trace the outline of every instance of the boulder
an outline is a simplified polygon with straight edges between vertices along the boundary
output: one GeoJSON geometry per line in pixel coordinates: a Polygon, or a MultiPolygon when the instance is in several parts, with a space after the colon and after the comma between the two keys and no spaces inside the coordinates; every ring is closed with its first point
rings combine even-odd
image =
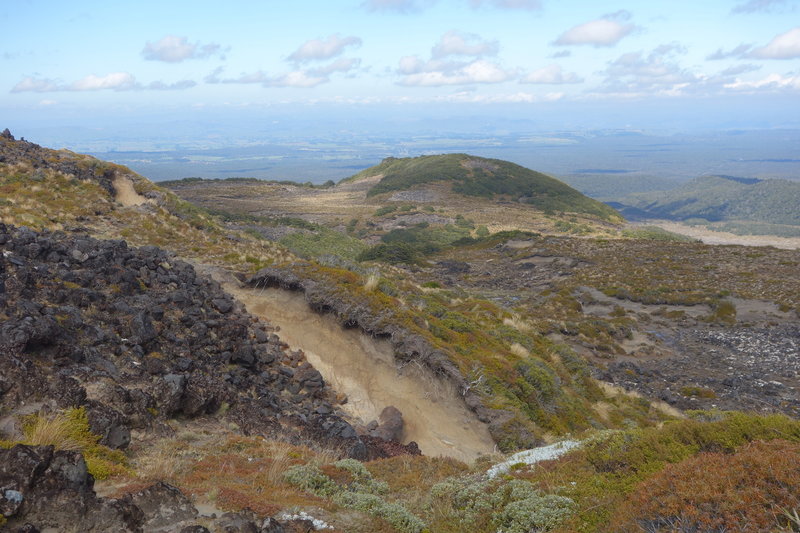
{"type": "Polygon", "coordinates": [[[187,522],[194,520],[198,516],[198,511],[187,497],[177,488],[164,482],[163,481],[137,492],[129,495],[125,498],[139,508],[145,516],[143,527],[146,532],[161,532],[174,531],[187,522]]]}
{"type": "Polygon", "coordinates": [[[213,531],[221,533],[261,533],[261,528],[255,524],[255,515],[246,511],[238,513],[225,513],[213,523],[213,531]]]}
{"type": "Polygon", "coordinates": [[[402,414],[398,409],[393,406],[388,406],[382,410],[379,419],[378,427],[370,432],[371,436],[377,437],[387,441],[400,442],[404,427],[404,423],[402,414]]]}

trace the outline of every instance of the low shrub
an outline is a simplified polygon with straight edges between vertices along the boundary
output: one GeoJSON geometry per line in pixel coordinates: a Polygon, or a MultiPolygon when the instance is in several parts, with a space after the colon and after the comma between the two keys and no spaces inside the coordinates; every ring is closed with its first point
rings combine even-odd
{"type": "Polygon", "coordinates": [[[376,480],[363,464],[353,459],[344,459],[333,463],[334,467],[349,474],[351,482],[342,484],[338,483],[317,466],[312,464],[298,465],[292,467],[285,473],[285,479],[291,484],[314,495],[328,499],[340,506],[361,511],[383,519],[397,530],[406,533],[420,533],[425,527],[425,523],[400,504],[388,502],[381,496],[389,491],[387,482],[376,480]]]}
{"type": "Polygon", "coordinates": [[[460,531],[495,530],[511,533],[527,533],[531,531],[549,532],[571,514],[574,502],[568,498],[556,495],[544,495],[529,482],[521,479],[513,479],[509,481],[491,481],[473,476],[449,479],[436,485],[431,488],[431,498],[442,518],[449,521],[451,526],[457,525],[460,531]]]}
{"type": "Polygon", "coordinates": [[[735,453],[703,453],[667,467],[658,474],[639,484],[617,514],[611,529],[620,532],[659,531],[737,531],[772,532],[778,528],[792,525],[783,510],[797,508],[800,504],[800,444],[783,440],[774,440],[769,442],[758,441],[747,445],[735,453]]]}

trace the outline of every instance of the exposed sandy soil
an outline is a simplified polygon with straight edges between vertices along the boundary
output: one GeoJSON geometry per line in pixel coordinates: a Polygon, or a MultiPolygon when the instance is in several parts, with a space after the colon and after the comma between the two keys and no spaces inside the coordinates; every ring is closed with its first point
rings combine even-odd
{"type": "Polygon", "coordinates": [[[771,246],[783,249],[800,249],[800,238],[790,238],[766,235],[739,235],[727,232],[713,231],[704,227],[692,226],[670,221],[658,220],[646,221],[646,225],[657,226],[672,232],[698,239],[704,243],[722,245],[726,244],[752,246],[771,246]]]}
{"type": "Polygon", "coordinates": [[[130,179],[121,176],[117,176],[112,183],[112,184],[116,192],[115,199],[118,202],[127,207],[141,205],[148,202],[147,198],[141,195],[136,192],[130,179]]]}
{"type": "Polygon", "coordinates": [[[247,306],[249,312],[279,327],[278,336],[292,348],[303,350],[307,358],[337,392],[347,395],[348,401],[342,408],[362,425],[377,419],[383,408],[392,405],[402,412],[405,423],[403,443],[415,441],[425,455],[453,457],[465,461],[471,461],[481,454],[493,453],[495,446],[486,426],[467,409],[457,392],[424,369],[412,364],[400,369],[395,364],[391,347],[388,342],[377,340],[353,329],[344,329],[332,317],[319,314],[311,310],[302,295],[278,289],[259,290],[242,288],[229,284],[224,288],[247,306]]]}

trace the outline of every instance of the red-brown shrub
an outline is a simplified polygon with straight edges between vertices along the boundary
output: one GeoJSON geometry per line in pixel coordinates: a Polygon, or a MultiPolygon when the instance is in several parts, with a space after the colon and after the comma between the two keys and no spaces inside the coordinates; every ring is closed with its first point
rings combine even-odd
{"type": "Polygon", "coordinates": [[[789,523],[783,511],[800,508],[800,444],[781,440],[757,441],[743,447],[734,454],[714,453],[702,453],[676,464],[668,465],[663,471],[639,484],[613,520],[611,530],[623,532],[732,532],[737,531],[760,532],[773,532],[789,523]]]}

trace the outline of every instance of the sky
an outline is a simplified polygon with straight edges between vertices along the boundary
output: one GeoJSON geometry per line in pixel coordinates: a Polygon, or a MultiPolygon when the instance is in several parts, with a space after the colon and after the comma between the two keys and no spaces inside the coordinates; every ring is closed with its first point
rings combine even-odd
{"type": "Polygon", "coordinates": [[[585,0],[236,0],[216,1],[0,0],[0,116],[19,129],[29,124],[73,125],[132,116],[217,116],[226,109],[245,114],[282,106],[361,107],[404,109],[411,114],[433,108],[505,113],[508,117],[552,109],[572,110],[569,124],[598,124],[591,118],[643,113],[656,129],[659,122],[679,113],[687,124],[712,108],[718,127],[733,124],[746,128],[752,115],[767,117],[751,124],[760,127],[800,127],[800,0],[620,0],[604,2],[585,0]]]}

